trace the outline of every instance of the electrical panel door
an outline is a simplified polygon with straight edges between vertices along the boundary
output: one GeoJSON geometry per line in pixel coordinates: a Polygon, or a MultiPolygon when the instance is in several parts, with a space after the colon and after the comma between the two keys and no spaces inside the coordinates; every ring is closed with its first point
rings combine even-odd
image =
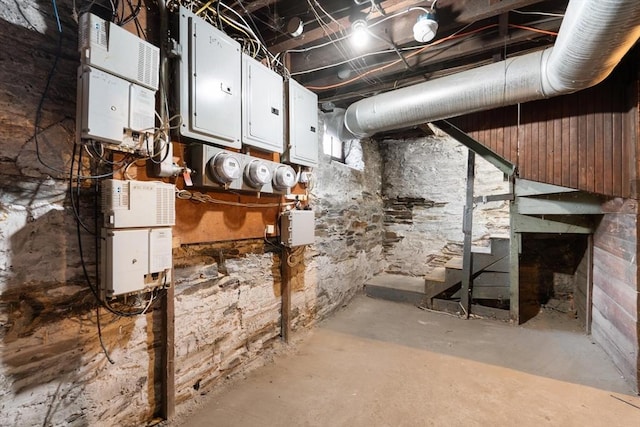
{"type": "Polygon", "coordinates": [[[180,112],[183,122],[180,128],[181,135],[204,142],[235,148],[241,148],[241,46],[234,40],[185,8],[181,7],[179,11],[180,43],[182,52],[178,64],[178,83],[180,102],[180,112]]]}
{"type": "Polygon", "coordinates": [[[318,115],[317,104],[318,100],[316,94],[308,90],[291,78],[288,83],[289,139],[289,145],[286,157],[287,161],[294,164],[311,167],[316,167],[318,163],[318,115]]]}
{"type": "Polygon", "coordinates": [[[281,76],[250,57],[243,54],[242,59],[243,102],[242,107],[243,143],[268,151],[280,153],[284,152],[284,140],[283,81],[281,76]]]}

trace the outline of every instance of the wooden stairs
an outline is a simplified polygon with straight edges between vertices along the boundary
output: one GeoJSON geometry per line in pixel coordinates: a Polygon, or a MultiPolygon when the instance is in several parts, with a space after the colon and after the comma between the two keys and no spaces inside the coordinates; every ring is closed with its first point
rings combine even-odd
{"type": "MultiPolygon", "coordinates": [[[[462,275],[462,258],[456,257],[447,262],[444,267],[438,268],[425,277],[416,277],[385,274],[376,276],[365,283],[365,292],[368,296],[400,302],[404,302],[422,306],[431,309],[459,313],[461,309],[459,304],[462,275]]],[[[509,306],[509,255],[510,251],[509,238],[503,237],[491,237],[489,247],[472,247],[472,272],[473,276],[472,301],[472,311],[476,314],[503,319],[509,319],[509,311],[495,307],[509,306]],[[483,308],[480,304],[485,301],[492,301],[492,306],[483,308]]]]}

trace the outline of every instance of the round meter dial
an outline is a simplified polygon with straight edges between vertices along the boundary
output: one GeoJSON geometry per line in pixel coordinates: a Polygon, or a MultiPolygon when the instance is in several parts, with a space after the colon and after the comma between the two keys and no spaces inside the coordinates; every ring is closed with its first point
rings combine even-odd
{"type": "Polygon", "coordinates": [[[261,187],[265,185],[271,181],[271,172],[267,164],[259,160],[253,160],[247,165],[246,170],[246,174],[247,180],[249,185],[256,188],[261,187]]]}
{"type": "Polygon", "coordinates": [[[287,165],[281,165],[276,168],[274,173],[273,180],[273,185],[276,189],[280,190],[284,190],[292,188],[297,182],[296,177],[296,173],[292,167],[287,165]]]}
{"type": "Polygon", "coordinates": [[[221,152],[214,156],[209,162],[208,167],[209,171],[217,181],[223,184],[226,184],[240,178],[242,173],[241,164],[237,157],[230,153],[221,152]]]}

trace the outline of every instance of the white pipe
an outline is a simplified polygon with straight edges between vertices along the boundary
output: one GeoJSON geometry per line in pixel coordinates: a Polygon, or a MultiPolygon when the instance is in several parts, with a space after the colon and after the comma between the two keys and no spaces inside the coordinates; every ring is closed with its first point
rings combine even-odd
{"type": "Polygon", "coordinates": [[[640,37],[640,2],[636,0],[570,0],[554,47],[404,88],[391,91],[359,101],[349,106],[345,114],[345,127],[357,137],[367,137],[379,132],[392,130],[456,116],[575,92],[596,85],[607,77],[640,37]]]}

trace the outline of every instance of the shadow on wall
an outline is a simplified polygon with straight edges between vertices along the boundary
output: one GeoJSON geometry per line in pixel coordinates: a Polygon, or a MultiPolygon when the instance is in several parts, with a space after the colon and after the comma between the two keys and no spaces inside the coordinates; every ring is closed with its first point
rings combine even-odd
{"type": "MultiPolygon", "coordinates": [[[[96,337],[95,299],[87,287],[83,276],[68,190],[68,182],[64,180],[69,169],[74,136],[77,54],[77,27],[72,18],[72,0],[58,0],[57,4],[62,22],[63,37],[56,70],[42,106],[38,140],[41,160],[59,172],[47,168],[38,161],[33,135],[36,115],[49,72],[58,52],[58,31],[50,0],[13,0],[0,11],[0,44],[6,47],[0,50],[0,147],[0,341],[0,425],[90,425],[88,414],[92,414],[100,403],[99,393],[90,393],[96,379],[107,364],[96,337]]],[[[103,319],[103,331],[108,348],[123,347],[129,342],[134,326],[133,322],[114,321],[109,315],[103,319]]],[[[93,237],[87,236],[83,242],[86,254],[94,253],[93,237]]],[[[89,270],[95,270],[93,256],[89,255],[89,270]]],[[[82,212],[90,212],[85,204],[82,212]]]]}

